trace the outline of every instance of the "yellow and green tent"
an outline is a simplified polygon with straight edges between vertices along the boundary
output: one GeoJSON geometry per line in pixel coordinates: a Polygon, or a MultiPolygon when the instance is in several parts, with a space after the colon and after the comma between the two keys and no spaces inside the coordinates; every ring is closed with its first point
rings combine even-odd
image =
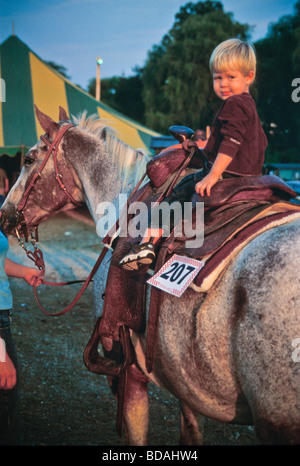
{"type": "Polygon", "coordinates": [[[97,100],[74,84],[48,65],[40,58],[23,42],[17,36],[11,35],[0,46],[0,76],[2,87],[0,107],[0,157],[4,154],[13,157],[18,153],[25,150],[35,144],[43,132],[37,121],[34,110],[34,105],[56,121],[58,120],[59,105],[63,107],[69,115],[77,115],[86,110],[88,115],[95,114],[109,121],[110,126],[115,129],[118,137],[133,148],[142,148],[151,155],[151,141],[153,136],[158,138],[159,134],[124,116],[103,103],[97,100]]]}

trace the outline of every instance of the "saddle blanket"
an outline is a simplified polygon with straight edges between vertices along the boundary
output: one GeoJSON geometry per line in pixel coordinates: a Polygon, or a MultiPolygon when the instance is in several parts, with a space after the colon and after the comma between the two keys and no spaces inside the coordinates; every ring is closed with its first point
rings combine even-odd
{"type": "MultiPolygon", "coordinates": [[[[209,291],[235,256],[240,251],[255,238],[265,232],[275,227],[283,225],[300,217],[300,212],[274,213],[268,215],[265,211],[266,217],[258,221],[254,224],[250,223],[247,227],[242,229],[239,233],[235,233],[233,238],[226,241],[221,250],[209,255],[201,260],[175,254],[171,256],[163,266],[163,267],[154,274],[154,270],[149,273],[154,275],[147,281],[147,283],[173,295],[180,297],[185,291],[189,287],[195,291],[205,293],[209,291]]],[[[274,210],[270,207],[269,211],[274,210]]]]}
{"type": "Polygon", "coordinates": [[[221,274],[230,263],[235,256],[240,251],[255,238],[265,232],[273,228],[283,225],[300,217],[300,211],[296,212],[289,212],[283,213],[268,213],[268,215],[255,222],[251,222],[249,226],[243,228],[222,246],[222,249],[206,258],[202,259],[204,263],[204,267],[200,271],[190,286],[194,290],[198,292],[208,292],[221,274]]]}
{"type": "MultiPolygon", "coordinates": [[[[228,231],[227,236],[224,236],[224,227],[222,230],[222,238],[218,237],[219,243],[215,244],[215,239],[213,236],[211,242],[214,247],[201,247],[197,250],[186,249],[182,243],[174,243],[173,238],[171,238],[163,244],[162,249],[165,249],[164,259],[165,263],[175,253],[182,256],[191,257],[202,262],[203,266],[197,275],[189,286],[196,291],[201,292],[208,292],[220,274],[231,261],[235,255],[256,237],[269,229],[280,226],[300,217],[300,206],[289,202],[279,202],[263,208],[258,214],[250,218],[245,223],[245,217],[247,217],[247,211],[241,216],[239,225],[236,224],[234,229],[228,231]]],[[[214,235],[217,236],[217,231],[214,235]]]]}

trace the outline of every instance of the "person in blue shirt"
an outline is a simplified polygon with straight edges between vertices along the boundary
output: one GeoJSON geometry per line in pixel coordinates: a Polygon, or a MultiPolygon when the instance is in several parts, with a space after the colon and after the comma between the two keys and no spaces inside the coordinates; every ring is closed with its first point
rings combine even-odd
{"type": "MultiPolygon", "coordinates": [[[[41,283],[42,271],[35,268],[25,266],[17,263],[11,260],[6,257],[9,247],[8,239],[0,229],[0,445],[7,445],[14,444],[17,427],[18,391],[18,364],[16,351],[10,328],[13,305],[13,299],[8,277],[22,278],[30,285],[41,283]]],[[[3,196],[0,196],[0,207],[3,202],[3,196]]]]}

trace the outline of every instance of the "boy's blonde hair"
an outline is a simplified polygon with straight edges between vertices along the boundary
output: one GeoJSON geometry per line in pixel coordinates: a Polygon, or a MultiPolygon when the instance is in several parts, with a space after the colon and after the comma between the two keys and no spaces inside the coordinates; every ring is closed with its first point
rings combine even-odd
{"type": "Polygon", "coordinates": [[[244,76],[248,76],[252,70],[254,73],[253,80],[254,82],[256,71],[256,56],[253,44],[239,39],[228,39],[217,46],[214,50],[210,58],[209,66],[212,74],[224,71],[228,69],[240,71],[244,76]]]}

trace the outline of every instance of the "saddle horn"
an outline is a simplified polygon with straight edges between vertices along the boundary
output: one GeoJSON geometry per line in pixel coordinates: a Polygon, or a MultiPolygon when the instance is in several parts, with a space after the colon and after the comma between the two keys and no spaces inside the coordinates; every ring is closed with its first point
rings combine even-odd
{"type": "Polygon", "coordinates": [[[169,128],[169,130],[173,137],[177,139],[180,143],[184,142],[186,139],[190,139],[193,136],[194,132],[193,130],[187,127],[178,125],[174,125],[169,128]]]}

